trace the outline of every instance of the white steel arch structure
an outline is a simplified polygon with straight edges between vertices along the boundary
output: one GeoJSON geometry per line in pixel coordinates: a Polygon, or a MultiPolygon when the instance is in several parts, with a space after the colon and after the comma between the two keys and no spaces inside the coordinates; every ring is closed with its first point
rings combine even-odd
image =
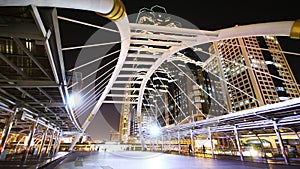
{"type": "MultiPolygon", "coordinates": [[[[178,40],[177,34],[181,36],[181,38],[186,38],[182,42],[171,47],[162,54],[151,67],[141,82],[140,91],[138,98],[137,109],[137,115],[140,116],[141,114],[141,110],[143,97],[147,82],[158,67],[171,56],[177,52],[183,49],[210,42],[233,38],[252,36],[272,35],[273,36],[286,36],[297,37],[295,31],[300,23],[293,21],[283,21],[285,22],[280,22],[262,23],[242,26],[238,26],[230,28],[213,31],[207,31],[188,29],[177,28],[173,28],[161,26],[148,25],[140,24],[135,24],[131,23],[130,26],[131,30],[143,30],[157,33],[168,34],[160,36],[162,41],[166,39],[174,39],[178,40]],[[194,37],[189,39],[190,36],[194,37]]],[[[147,36],[146,34],[141,34],[140,37],[147,36]]],[[[150,43],[145,41],[144,44],[150,43]]]]}
{"type": "MultiPolygon", "coordinates": [[[[81,132],[78,134],[70,148],[71,151],[75,145],[86,129],[101,106],[115,80],[118,73],[125,60],[129,46],[129,25],[128,19],[126,16],[126,12],[124,6],[121,1],[117,0],[97,0],[79,1],[81,0],[75,1],[58,1],[60,0],[40,1],[31,0],[21,1],[14,0],[12,1],[1,1],[0,6],[26,6],[31,5],[41,7],[53,7],[64,8],[79,9],[84,10],[93,11],[100,15],[100,16],[105,17],[115,22],[120,31],[121,41],[122,41],[121,46],[122,50],[121,50],[117,65],[112,76],[101,97],[95,106],[87,119],[81,127],[81,132]]],[[[67,92],[66,86],[67,86],[65,79],[63,86],[65,86],[64,90],[67,92]]],[[[74,116],[73,111],[69,115],[74,116]]],[[[73,118],[74,122],[76,122],[75,118],[73,118]]]]}
{"type": "MultiPolygon", "coordinates": [[[[109,81],[97,103],[93,108],[88,117],[81,127],[81,133],[77,135],[69,150],[72,150],[80,137],[87,128],[103,103],[109,103],[106,98],[112,90],[125,90],[127,89],[114,88],[114,84],[121,83],[127,84],[136,82],[128,80],[126,81],[117,79],[125,76],[120,74],[120,72],[129,70],[129,68],[123,65],[150,65],[146,68],[142,70],[147,72],[142,76],[140,75],[131,75],[132,78],[138,78],[142,80],[137,82],[140,84],[138,96],[121,95],[120,97],[137,97],[137,101],[131,104],[137,104],[137,117],[141,116],[142,101],[147,82],[158,67],[172,55],[181,50],[198,45],[225,39],[252,36],[272,35],[273,36],[289,36],[293,38],[299,38],[300,32],[300,25],[299,21],[288,21],[264,23],[255,24],[240,26],[213,31],[198,30],[179,28],[174,28],[159,26],[139,24],[129,23],[123,4],[117,0],[93,0],[83,1],[77,0],[76,2],[72,1],[62,1],[56,0],[44,1],[26,0],[28,1],[9,0],[0,2],[0,6],[25,6],[29,5],[51,7],[70,8],[87,10],[96,12],[101,16],[106,17],[114,21],[118,28],[121,38],[121,49],[117,64],[109,81]],[[155,35],[139,33],[133,33],[137,30],[155,32],[160,34],[160,36],[156,36],[157,41],[153,42],[146,39],[138,41],[130,39],[133,37],[150,37],[155,35]],[[131,46],[131,44],[148,44],[150,43],[160,46],[167,46],[167,49],[144,48],[131,46]],[[144,58],[152,58],[152,62],[126,60],[131,57],[144,58]],[[143,51],[159,52],[159,55],[154,55],[138,54],[143,51]],[[137,51],[137,54],[127,54],[129,50],[137,51]],[[178,42],[165,41],[170,39],[172,40],[176,39],[178,42]]],[[[132,68],[133,71],[139,71],[139,69],[132,68]]],[[[141,140],[143,148],[144,146],[143,140],[141,140]]]]}

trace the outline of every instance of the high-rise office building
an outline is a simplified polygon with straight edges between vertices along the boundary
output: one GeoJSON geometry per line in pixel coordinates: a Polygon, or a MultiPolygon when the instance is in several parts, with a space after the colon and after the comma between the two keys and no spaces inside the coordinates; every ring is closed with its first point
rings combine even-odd
{"type": "MultiPolygon", "coordinates": [[[[263,105],[277,103],[292,98],[299,97],[300,91],[295,78],[291,70],[279,43],[276,37],[270,36],[260,36],[258,37],[248,37],[229,39],[219,41],[212,44],[209,49],[212,58],[218,62],[222,72],[218,72],[220,77],[226,81],[225,83],[227,92],[223,93],[224,100],[227,100],[227,107],[229,111],[234,112],[261,106],[263,105]]],[[[216,67],[216,65],[208,64],[205,67],[216,67]]]]}
{"type": "MultiPolygon", "coordinates": [[[[171,59],[181,70],[171,66],[162,65],[149,80],[145,91],[141,113],[141,119],[137,119],[135,105],[124,105],[121,117],[120,126],[121,140],[126,142],[130,137],[135,138],[139,136],[138,120],[142,120],[142,131],[146,131],[150,124],[156,121],[161,127],[191,122],[222,115],[232,112],[235,112],[278,102],[293,98],[299,97],[300,91],[295,79],[276,37],[264,36],[259,37],[249,37],[229,39],[213,42],[209,49],[211,56],[205,61],[200,59],[189,49],[183,50],[173,55],[174,60],[171,59]],[[203,65],[197,65],[193,62],[203,62],[203,65]]],[[[181,25],[168,17],[144,9],[140,11],[137,21],[139,23],[169,26],[181,25]]],[[[138,84],[131,84],[130,88],[139,88],[138,84]]],[[[137,95],[139,90],[127,94],[137,95]]],[[[146,72],[139,72],[142,74],[146,72]]]]}

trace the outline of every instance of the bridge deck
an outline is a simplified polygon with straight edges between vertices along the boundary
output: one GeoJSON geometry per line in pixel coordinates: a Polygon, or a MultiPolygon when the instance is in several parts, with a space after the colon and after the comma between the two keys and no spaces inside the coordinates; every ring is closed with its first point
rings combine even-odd
{"type": "Polygon", "coordinates": [[[40,168],[46,169],[51,168],[51,169],[56,168],[62,169],[67,168],[81,168],[90,169],[88,168],[97,169],[95,168],[104,169],[154,169],[152,168],[159,169],[197,169],[201,168],[228,169],[242,168],[245,169],[265,168],[282,169],[293,169],[299,168],[300,161],[294,161],[289,165],[281,164],[280,161],[272,160],[267,162],[263,162],[259,161],[255,162],[243,161],[235,160],[233,156],[225,158],[220,156],[215,159],[210,158],[210,156],[202,157],[195,157],[183,155],[169,154],[165,153],[153,152],[129,151],[124,151],[120,152],[75,152],[69,155],[61,162],[57,165],[49,165],[40,168]]]}

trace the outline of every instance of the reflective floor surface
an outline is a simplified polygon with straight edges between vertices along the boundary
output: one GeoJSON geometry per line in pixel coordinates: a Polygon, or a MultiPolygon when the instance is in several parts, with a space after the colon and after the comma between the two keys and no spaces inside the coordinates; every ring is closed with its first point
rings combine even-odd
{"type": "Polygon", "coordinates": [[[76,168],[81,169],[299,169],[300,166],[289,165],[273,164],[250,162],[243,162],[236,160],[215,159],[180,155],[152,152],[126,151],[121,152],[76,152],[69,156],[64,160],[57,166],[54,168],[59,169],[71,169],[76,168]]]}

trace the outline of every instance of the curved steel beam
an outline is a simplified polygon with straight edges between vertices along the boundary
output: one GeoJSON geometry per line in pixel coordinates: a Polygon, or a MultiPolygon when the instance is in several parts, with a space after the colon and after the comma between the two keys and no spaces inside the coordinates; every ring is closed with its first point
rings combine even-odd
{"type": "Polygon", "coordinates": [[[34,5],[40,7],[46,7],[67,8],[85,10],[96,12],[98,15],[114,21],[118,28],[120,33],[121,39],[121,49],[116,67],[109,82],[100,98],[92,110],[92,111],[82,126],[82,133],[78,134],[74,141],[71,145],[69,149],[70,151],[74,147],[76,143],[91,122],[101,106],[103,102],[110,90],[119,73],[120,72],[127,55],[130,43],[130,38],[129,33],[130,35],[129,22],[126,13],[125,8],[121,0],[84,0],[86,1],[78,0],[63,0],[65,1],[59,0],[25,0],[21,1],[17,0],[5,0],[0,2],[0,6],[23,6],[34,5]]]}
{"type": "MultiPolygon", "coordinates": [[[[138,98],[137,111],[137,116],[141,116],[142,101],[145,89],[147,82],[158,67],[171,56],[177,52],[184,49],[198,45],[225,39],[242,37],[253,36],[261,36],[265,35],[280,36],[290,36],[291,38],[296,37],[291,35],[300,34],[299,24],[300,22],[299,20],[295,21],[289,21],[273,22],[253,24],[241,26],[237,26],[230,28],[213,31],[190,30],[184,29],[184,34],[191,34],[197,36],[196,41],[182,42],[183,44],[178,47],[171,47],[168,52],[164,53],[153,65],[147,73],[141,84],[138,98]]],[[[179,28],[175,28],[179,34],[181,33],[179,28]]],[[[152,26],[152,30],[156,30],[154,29],[158,26],[152,26]]],[[[147,29],[151,29],[151,26],[147,25],[147,29]]],[[[135,23],[134,28],[139,27],[135,23]]],[[[175,29],[173,28],[167,28],[170,30],[175,29]]],[[[146,26],[141,25],[142,28],[146,26]]],[[[167,31],[165,27],[165,31],[167,31]]]]}

